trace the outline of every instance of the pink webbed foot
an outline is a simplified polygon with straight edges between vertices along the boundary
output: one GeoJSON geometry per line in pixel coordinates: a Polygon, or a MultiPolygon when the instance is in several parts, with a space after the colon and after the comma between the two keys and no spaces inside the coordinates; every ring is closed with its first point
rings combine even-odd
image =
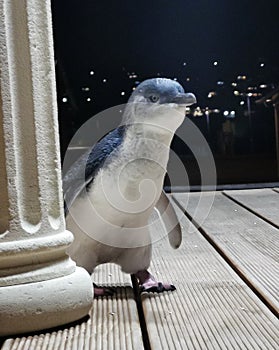
{"type": "Polygon", "coordinates": [[[142,270],[144,271],[138,271],[135,275],[139,283],[139,288],[140,292],[153,292],[160,293],[166,291],[172,291],[176,290],[175,286],[171,284],[159,282],[146,270],[142,270]]]}
{"type": "Polygon", "coordinates": [[[111,296],[115,293],[115,289],[111,287],[102,287],[98,286],[94,283],[93,282],[94,290],[94,297],[105,296],[111,296]]]}

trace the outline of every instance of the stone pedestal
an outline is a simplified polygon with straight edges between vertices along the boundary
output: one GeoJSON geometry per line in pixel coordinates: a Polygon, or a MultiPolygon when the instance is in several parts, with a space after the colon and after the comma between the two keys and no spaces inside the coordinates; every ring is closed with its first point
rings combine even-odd
{"type": "Polygon", "coordinates": [[[77,320],[87,314],[92,304],[93,290],[90,276],[82,268],[77,268],[74,262],[64,252],[73,239],[72,234],[65,229],[63,209],[57,116],[55,78],[50,1],[26,0],[0,0],[0,77],[1,81],[0,92],[0,245],[0,335],[6,335],[33,331],[56,326],[77,320]]]}

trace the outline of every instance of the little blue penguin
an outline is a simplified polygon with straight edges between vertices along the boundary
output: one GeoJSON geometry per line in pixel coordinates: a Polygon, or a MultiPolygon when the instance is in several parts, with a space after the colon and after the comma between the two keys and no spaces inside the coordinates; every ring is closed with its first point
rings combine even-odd
{"type": "MultiPolygon", "coordinates": [[[[185,93],[183,87],[176,81],[165,78],[152,78],[144,81],[138,85],[131,95],[125,107],[121,124],[99,141],[73,164],[64,177],[63,184],[66,221],[66,226],[74,235],[74,240],[67,252],[77,264],[83,267],[91,274],[97,265],[110,262],[120,265],[123,272],[133,275],[137,280],[141,291],[154,292],[172,291],[176,288],[171,284],[157,281],[148,270],[151,261],[152,243],[150,232],[150,217],[154,209],[159,211],[168,234],[169,242],[173,248],[179,247],[182,238],[180,225],[175,212],[168,198],[163,190],[163,183],[169,158],[170,144],[177,129],[182,123],[186,114],[186,107],[196,103],[196,99],[193,93],[185,93]]],[[[95,296],[109,294],[108,289],[94,285],[95,296]]]]}

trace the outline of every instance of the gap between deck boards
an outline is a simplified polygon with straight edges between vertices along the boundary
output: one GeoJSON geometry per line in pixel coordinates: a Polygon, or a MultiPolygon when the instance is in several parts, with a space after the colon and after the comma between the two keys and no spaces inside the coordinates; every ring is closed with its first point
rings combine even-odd
{"type": "Polygon", "coordinates": [[[135,301],[137,306],[138,317],[139,319],[142,336],[143,344],[145,350],[151,350],[151,346],[148,331],[146,322],[144,314],[142,302],[141,295],[139,291],[139,287],[135,276],[131,274],[131,280],[134,292],[135,301]]]}
{"type": "MultiPolygon", "coordinates": [[[[227,198],[235,203],[248,211],[253,214],[257,216],[269,224],[278,229],[279,227],[279,225],[278,225],[271,220],[270,220],[266,217],[260,213],[254,210],[247,205],[244,204],[244,203],[233,197],[229,194],[223,191],[222,190],[222,194],[227,198]]],[[[277,192],[277,193],[279,192],[275,191],[273,192],[277,192]]]]}

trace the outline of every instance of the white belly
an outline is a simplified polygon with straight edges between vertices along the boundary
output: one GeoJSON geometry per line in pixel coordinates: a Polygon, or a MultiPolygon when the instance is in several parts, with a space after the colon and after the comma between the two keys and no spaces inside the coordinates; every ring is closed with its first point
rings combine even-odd
{"type": "Polygon", "coordinates": [[[66,220],[67,227],[74,235],[74,241],[68,250],[69,255],[75,260],[78,265],[86,268],[88,272],[92,272],[97,265],[108,262],[113,262],[119,264],[124,272],[130,273],[134,273],[140,270],[149,268],[151,253],[150,237],[148,229],[147,215],[132,215],[128,216],[122,213],[117,213],[114,208],[104,205],[95,210],[94,205],[88,205],[87,200],[82,199],[78,199],[73,206],[66,220]]]}
{"type": "Polygon", "coordinates": [[[123,157],[116,158],[103,168],[97,175],[88,193],[78,197],[72,206],[66,220],[67,228],[75,235],[75,240],[68,251],[77,264],[84,267],[90,272],[99,264],[107,262],[114,262],[119,264],[125,272],[134,273],[149,267],[151,255],[151,245],[148,227],[148,220],[161,194],[168,154],[163,153],[163,163],[158,161],[144,157],[144,148],[140,146],[138,155],[132,147],[126,147],[122,152],[123,157]]]}

